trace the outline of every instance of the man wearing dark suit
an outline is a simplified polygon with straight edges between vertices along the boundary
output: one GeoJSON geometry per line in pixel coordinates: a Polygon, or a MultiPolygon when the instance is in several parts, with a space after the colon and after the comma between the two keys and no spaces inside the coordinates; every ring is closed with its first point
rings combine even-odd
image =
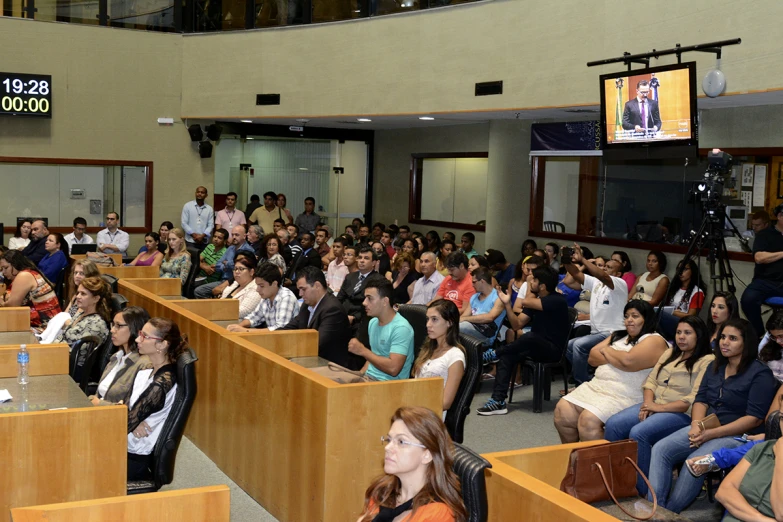
{"type": "Polygon", "coordinates": [[[370,278],[384,278],[374,270],[374,266],[377,256],[370,246],[364,246],[359,249],[357,260],[357,264],[358,270],[347,275],[336,298],[343,304],[349,319],[354,330],[358,329],[363,320],[365,319],[366,313],[363,302],[365,298],[364,293],[365,286],[370,278]]]}
{"type": "Polygon", "coordinates": [[[41,220],[36,220],[32,223],[31,234],[31,242],[22,250],[22,254],[37,265],[47,254],[45,247],[46,238],[48,237],[49,233],[46,224],[41,220]]]}
{"type": "Polygon", "coordinates": [[[653,100],[648,97],[650,88],[649,81],[645,80],[640,80],[637,85],[637,95],[635,99],[626,102],[623,113],[622,124],[623,129],[628,130],[632,130],[638,133],[654,133],[661,129],[662,124],[657,100],[653,100]]]}
{"type": "Polygon", "coordinates": [[[301,249],[292,259],[287,277],[293,281],[298,277],[298,272],[305,267],[310,266],[320,269],[322,264],[321,258],[314,246],[316,240],[311,232],[306,232],[301,235],[300,241],[301,249]]]}
{"type": "Polygon", "coordinates": [[[285,330],[316,329],[319,334],[319,356],[340,365],[353,370],[359,370],[365,362],[363,358],[350,353],[347,348],[351,335],[351,330],[346,312],[340,302],[329,292],[323,272],[318,268],[308,266],[300,269],[297,275],[296,287],[303,302],[298,315],[278,331],[285,330]]]}

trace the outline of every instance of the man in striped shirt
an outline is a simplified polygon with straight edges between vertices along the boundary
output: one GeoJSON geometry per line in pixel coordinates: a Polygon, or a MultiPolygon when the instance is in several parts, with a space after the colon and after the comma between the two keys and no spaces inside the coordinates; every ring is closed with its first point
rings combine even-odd
{"type": "Polygon", "coordinates": [[[258,293],[263,298],[254,311],[245,319],[238,324],[228,325],[227,330],[234,332],[248,332],[255,328],[265,328],[271,331],[281,328],[289,323],[299,312],[299,303],[293,292],[282,286],[282,276],[278,268],[270,263],[264,263],[257,269],[255,281],[258,293]]]}
{"type": "Polygon", "coordinates": [[[220,280],[222,274],[215,270],[215,266],[226,251],[226,241],[229,235],[228,231],[224,228],[220,228],[214,232],[211,243],[200,253],[200,266],[201,270],[196,278],[196,285],[214,282],[220,280]]]}

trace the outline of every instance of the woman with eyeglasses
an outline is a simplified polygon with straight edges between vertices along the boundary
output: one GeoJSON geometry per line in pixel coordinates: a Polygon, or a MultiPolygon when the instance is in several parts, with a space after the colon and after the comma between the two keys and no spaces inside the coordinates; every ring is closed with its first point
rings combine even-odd
{"type": "Polygon", "coordinates": [[[380,438],[385,449],[384,474],[374,480],[366,491],[364,508],[357,522],[466,522],[467,514],[462,499],[459,481],[452,468],[453,460],[453,444],[440,418],[430,410],[420,407],[401,407],[394,413],[388,434],[380,438]]]}
{"type": "Polygon", "coordinates": [[[174,228],[169,232],[168,239],[168,247],[162,263],[160,266],[160,278],[180,278],[183,286],[187,280],[188,275],[192,267],[191,255],[186,248],[184,231],[179,228],[174,228]]]}
{"type": "Polygon", "coordinates": [[[128,405],[128,457],[127,480],[142,480],[150,477],[153,460],[151,456],[156,443],[176,396],[177,360],[188,348],[187,336],[182,334],[176,324],[168,319],[156,317],[151,319],[144,325],[136,339],[139,354],[148,358],[153,367],[138,371],[128,397],[121,402],[128,405]]]}
{"type": "Polygon", "coordinates": [[[222,299],[237,299],[239,302],[239,321],[246,319],[255,309],[261,301],[261,297],[258,293],[255,281],[255,271],[257,266],[257,262],[253,256],[238,256],[235,260],[233,272],[234,282],[224,289],[220,297],[222,299]]]}
{"type": "Polygon", "coordinates": [[[131,305],[115,315],[111,327],[111,340],[114,347],[119,348],[112,356],[102,375],[95,395],[90,397],[92,403],[97,406],[101,405],[116,404],[126,399],[129,394],[138,371],[152,367],[148,357],[139,354],[136,340],[144,325],[151,318],[145,309],[131,305]]]}

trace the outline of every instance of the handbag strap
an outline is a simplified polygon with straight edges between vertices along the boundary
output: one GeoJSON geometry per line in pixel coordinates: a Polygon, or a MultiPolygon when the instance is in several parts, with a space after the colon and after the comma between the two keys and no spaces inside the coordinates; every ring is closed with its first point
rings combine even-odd
{"type": "Polygon", "coordinates": [[[620,504],[615,497],[611,487],[609,485],[602,467],[600,463],[593,463],[598,469],[601,475],[604,484],[610,496],[619,509],[632,518],[643,521],[649,520],[655,515],[657,508],[657,497],[654,490],[646,476],[634,461],[629,456],[624,458],[631,463],[646,484],[653,497],[653,508],[651,513],[645,517],[639,517],[629,512],[624,508],[620,504]]]}

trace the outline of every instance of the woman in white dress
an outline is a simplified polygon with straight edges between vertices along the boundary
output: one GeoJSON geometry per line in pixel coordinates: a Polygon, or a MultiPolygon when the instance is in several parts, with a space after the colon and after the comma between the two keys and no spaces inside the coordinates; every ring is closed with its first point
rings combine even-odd
{"type": "Polygon", "coordinates": [[[584,383],[559,401],[555,410],[554,422],[562,443],[603,439],[604,434],[604,423],[613,415],[643,400],[642,386],[651,370],[668,347],[663,337],[656,332],[655,311],[649,303],[641,300],[631,300],[624,309],[626,331],[617,331],[591,350],[587,363],[597,368],[593,380],[584,383]]]}
{"type": "Polygon", "coordinates": [[[428,338],[422,347],[413,367],[414,378],[441,377],[444,381],[443,406],[444,418],[455,397],[465,371],[466,361],[464,350],[459,343],[459,329],[460,313],[454,302],[438,299],[429,305],[426,312],[426,321],[428,338]]]}
{"type": "Polygon", "coordinates": [[[647,258],[646,265],[647,271],[640,275],[635,282],[635,293],[629,287],[629,300],[640,299],[648,302],[653,306],[660,305],[667,293],[670,283],[669,278],[665,274],[667,264],[666,255],[659,251],[650,251],[647,258]]]}

